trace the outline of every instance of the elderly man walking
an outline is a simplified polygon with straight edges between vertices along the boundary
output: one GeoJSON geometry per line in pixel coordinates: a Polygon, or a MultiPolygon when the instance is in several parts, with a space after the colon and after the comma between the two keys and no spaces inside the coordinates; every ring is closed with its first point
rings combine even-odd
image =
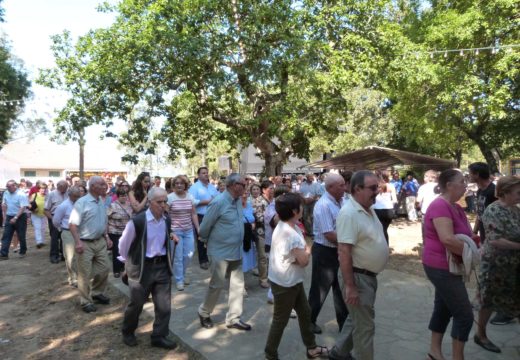
{"type": "Polygon", "coordinates": [[[107,223],[106,210],[101,196],[105,195],[107,191],[107,185],[102,177],[95,176],[89,179],[88,194],[76,201],[69,219],[69,230],[75,242],[77,265],[78,289],[80,293],[80,302],[83,311],[89,313],[97,311],[94,303],[109,304],[111,300],[103,294],[106,288],[109,270],[111,265],[107,250],[111,248],[112,242],[105,234],[107,223]]]}
{"type": "Polygon", "coordinates": [[[244,179],[240,174],[232,173],[226,180],[226,190],[211,201],[200,227],[200,237],[207,245],[211,276],[208,290],[203,303],[199,307],[198,312],[201,326],[205,328],[214,327],[210,316],[217,302],[221,291],[226,281],[226,274],[229,274],[229,298],[228,302],[229,308],[226,318],[226,324],[228,328],[234,328],[240,330],[251,330],[251,326],[241,320],[243,302],[244,280],[242,268],[241,248],[243,243],[244,232],[241,196],[244,192],[246,184],[244,179]]]}
{"type": "Polygon", "coordinates": [[[76,266],[74,262],[75,244],[74,239],[69,230],[69,223],[70,215],[74,207],[74,203],[81,197],[81,191],[79,187],[73,185],[68,192],[68,198],[57,207],[53,217],[53,224],[57,230],[61,233],[63,248],[63,252],[65,259],[66,266],[68,274],[68,284],[74,287],[77,287],[77,273],[76,266]]]}
{"type": "Polygon", "coordinates": [[[3,193],[2,205],[3,223],[5,227],[1,241],[0,260],[7,260],[8,258],[9,249],[15,231],[19,240],[20,246],[19,257],[24,258],[27,250],[26,240],[27,218],[25,211],[29,205],[27,196],[22,191],[17,188],[17,183],[13,180],[9,180],[6,185],[7,191],[3,193]]]}
{"type": "Polygon", "coordinates": [[[329,354],[329,359],[349,359],[351,350],[355,349],[357,360],[374,360],[374,350],[373,341],[375,330],[374,318],[375,314],[374,307],[377,288],[377,274],[384,269],[389,257],[389,250],[384,234],[382,225],[372,207],[379,190],[378,179],[371,171],[361,170],[352,175],[351,184],[352,197],[340,211],[336,220],[339,259],[345,290],[345,299],[350,317],[345,323],[335,345],[329,354]]]}
{"type": "Polygon", "coordinates": [[[138,326],[138,321],[144,305],[151,292],[155,310],[155,316],[151,338],[151,345],[157,347],[168,349],[173,349],[178,345],[167,338],[171,313],[171,280],[173,272],[172,267],[172,240],[178,240],[171,232],[171,225],[170,218],[164,214],[167,202],[167,192],[159,187],[154,187],[147,193],[150,204],[148,210],[140,213],[128,222],[119,241],[119,260],[125,262],[126,273],[128,277],[128,284],[130,291],[130,300],[125,311],[122,330],[123,342],[129,346],[137,346],[135,331],[138,326]]]}
{"type": "Polygon", "coordinates": [[[322,333],[321,328],[315,323],[328,294],[332,286],[334,301],[334,305],[336,318],[340,331],[348,315],[348,311],[345,303],[343,299],[341,288],[338,279],[338,274],[339,266],[337,244],[336,221],[338,214],[344,203],[345,181],[341,175],[330,173],[325,179],[325,186],[326,192],[317,202],[314,208],[313,221],[313,231],[315,236],[312,248],[312,269],[311,286],[309,292],[309,303],[311,310],[312,331],[317,334],[322,333]]]}
{"type": "Polygon", "coordinates": [[[50,263],[56,264],[60,262],[60,252],[62,252],[61,233],[59,229],[55,227],[52,220],[54,215],[57,208],[63,201],[67,199],[67,194],[68,184],[66,180],[62,180],[57,183],[57,188],[49,193],[45,199],[44,212],[45,215],[48,219],[49,231],[51,239],[50,245],[50,263]]]}

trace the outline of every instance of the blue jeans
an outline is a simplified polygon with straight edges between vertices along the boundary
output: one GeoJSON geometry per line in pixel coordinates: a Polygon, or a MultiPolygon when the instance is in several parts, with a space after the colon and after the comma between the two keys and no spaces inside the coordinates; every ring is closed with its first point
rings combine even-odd
{"type": "Polygon", "coordinates": [[[184,279],[187,268],[190,264],[192,258],[194,254],[194,235],[193,229],[183,230],[178,229],[173,231],[179,239],[179,241],[176,246],[175,253],[173,260],[173,265],[176,283],[180,283],[184,282],[184,279]]]}
{"type": "Polygon", "coordinates": [[[1,247],[0,254],[3,256],[8,256],[10,246],[14,232],[16,231],[19,240],[20,246],[20,250],[19,254],[21,255],[25,254],[27,250],[26,239],[27,221],[27,217],[25,213],[22,213],[14,224],[11,224],[10,220],[15,216],[7,215],[6,218],[5,227],[1,242],[1,247]]]}
{"type": "Polygon", "coordinates": [[[466,288],[461,276],[451,274],[448,270],[438,269],[423,265],[426,275],[435,287],[435,291],[434,308],[429,325],[429,330],[435,332],[444,334],[452,317],[453,323],[451,331],[451,337],[462,342],[466,342],[473,324],[474,317],[471,305],[466,288]]]}

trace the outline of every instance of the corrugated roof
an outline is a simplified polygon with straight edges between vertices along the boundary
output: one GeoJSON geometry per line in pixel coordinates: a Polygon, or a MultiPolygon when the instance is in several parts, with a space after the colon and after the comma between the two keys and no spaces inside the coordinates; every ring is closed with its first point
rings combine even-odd
{"type": "Polygon", "coordinates": [[[457,163],[453,160],[448,160],[426,155],[419,154],[411,152],[376,146],[371,146],[335,157],[330,159],[307,164],[305,167],[314,167],[328,169],[350,170],[354,171],[364,169],[368,169],[372,170],[379,169],[383,169],[397,165],[409,165],[417,167],[422,167],[426,169],[441,170],[455,167],[457,163]]]}

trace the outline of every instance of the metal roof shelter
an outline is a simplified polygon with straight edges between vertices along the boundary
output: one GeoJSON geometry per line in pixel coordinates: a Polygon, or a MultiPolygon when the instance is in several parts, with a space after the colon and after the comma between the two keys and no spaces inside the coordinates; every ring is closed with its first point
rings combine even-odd
{"type": "Polygon", "coordinates": [[[305,167],[315,167],[325,169],[354,170],[368,169],[372,170],[379,169],[385,169],[392,166],[399,165],[410,165],[416,167],[421,167],[426,169],[441,170],[456,167],[456,162],[452,160],[443,159],[431,156],[414,153],[411,152],[376,146],[367,146],[369,147],[335,157],[330,159],[307,164],[305,167]]]}

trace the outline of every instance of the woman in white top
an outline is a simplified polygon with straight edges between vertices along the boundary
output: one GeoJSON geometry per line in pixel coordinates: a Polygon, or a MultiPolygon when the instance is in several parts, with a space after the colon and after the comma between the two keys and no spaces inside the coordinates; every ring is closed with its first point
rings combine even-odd
{"type": "Polygon", "coordinates": [[[303,201],[300,195],[292,193],[287,193],[277,198],[275,207],[280,221],[273,232],[269,262],[269,270],[268,277],[271,283],[271,287],[274,298],[274,305],[273,318],[264,351],[267,360],[278,360],[278,348],[284,330],[290,317],[291,311],[294,307],[299,319],[300,332],[304,343],[307,349],[306,355],[308,359],[328,357],[328,348],[316,345],[315,336],[312,330],[310,315],[311,311],[303,285],[305,269],[309,262],[311,250],[306,243],[301,231],[297,225],[297,221],[301,218],[303,201]]]}
{"type": "Polygon", "coordinates": [[[375,203],[373,207],[375,211],[378,218],[383,226],[384,233],[387,243],[389,242],[389,238],[387,230],[395,216],[395,207],[397,203],[397,198],[396,191],[394,187],[389,181],[389,176],[384,173],[380,175],[379,188],[379,192],[376,198],[375,203]]]}

